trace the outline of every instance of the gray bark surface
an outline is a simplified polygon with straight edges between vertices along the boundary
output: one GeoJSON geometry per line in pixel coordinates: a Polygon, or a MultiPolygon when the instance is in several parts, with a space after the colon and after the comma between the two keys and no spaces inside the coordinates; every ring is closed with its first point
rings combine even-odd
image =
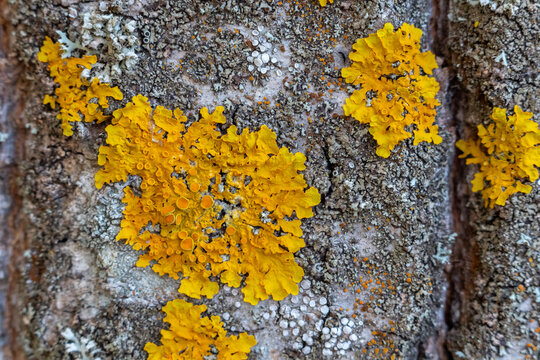
{"type": "Polygon", "coordinates": [[[457,157],[455,140],[472,136],[478,124],[487,124],[493,105],[510,109],[516,104],[539,117],[539,43],[538,4],[529,0],[352,1],[336,0],[322,9],[316,0],[280,4],[276,1],[145,1],[0,0],[0,133],[7,134],[0,143],[0,212],[4,220],[0,225],[0,359],[83,359],[82,352],[67,352],[69,341],[60,334],[70,328],[80,342],[94,342],[96,351],[88,359],[143,359],[145,342],[158,342],[163,325],[161,307],[178,295],[179,282],[134,265],[139,254],[129,246],[114,240],[121,226],[123,184],[106,185],[98,191],[94,184],[98,149],[105,141],[105,124],[76,124],[72,138],[63,136],[55,111],[41,104],[44,96],[53,92],[53,83],[37,55],[45,36],[58,39],[57,29],[73,40],[98,34],[98,27],[110,21],[109,13],[123,24],[134,21],[133,35],[140,44],[133,63],[122,61],[119,48],[105,42],[99,54],[97,71],[124,92],[124,101],[113,102],[112,110],[122,106],[138,93],[148,97],[153,106],[179,107],[193,121],[202,107],[224,106],[227,124],[256,130],[264,123],[278,135],[278,145],[307,155],[305,178],[323,195],[313,217],[303,222],[306,246],[294,256],[305,272],[300,294],[278,302],[269,299],[254,306],[244,302],[241,290],[222,287],[213,299],[189,300],[208,305],[208,315],[220,315],[230,333],[248,332],[258,339],[249,359],[363,359],[396,357],[408,359],[538,359],[540,307],[539,182],[534,183],[532,193],[512,196],[505,207],[484,208],[480,193],[472,193],[470,181],[476,169],[457,157]],[[350,64],[347,56],[354,42],[382,28],[388,21],[398,28],[404,21],[424,30],[422,49],[435,52],[439,68],[434,73],[441,86],[437,122],[443,143],[412,145],[412,138],[398,145],[388,160],[377,156],[367,126],[343,115],[342,105],[349,93],[326,83],[339,80],[341,68],[350,64]],[[265,74],[250,68],[248,59],[262,35],[275,51],[276,67],[265,74]],[[391,282],[397,290],[377,295],[361,291],[360,296],[371,306],[353,310],[360,277],[391,282]],[[95,28],[84,30],[84,14],[90,15],[95,28]],[[265,98],[280,107],[257,104],[265,98]],[[381,344],[367,345],[373,338],[381,344]],[[118,63],[120,72],[109,68],[118,63]]]}

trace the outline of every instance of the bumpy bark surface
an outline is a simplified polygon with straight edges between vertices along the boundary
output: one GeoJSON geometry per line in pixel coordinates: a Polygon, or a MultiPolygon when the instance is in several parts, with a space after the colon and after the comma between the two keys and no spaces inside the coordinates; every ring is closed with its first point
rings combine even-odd
{"type": "MultiPolygon", "coordinates": [[[[538,358],[540,303],[540,248],[539,183],[535,181],[531,194],[514,196],[505,207],[486,209],[479,194],[472,194],[470,185],[475,169],[457,160],[453,170],[454,219],[459,236],[454,249],[451,279],[453,297],[448,309],[447,316],[449,328],[447,347],[454,358],[507,359],[538,358]]],[[[479,124],[487,124],[493,106],[510,109],[516,104],[534,113],[536,122],[540,113],[539,90],[539,64],[540,27],[536,20],[540,11],[538,3],[527,1],[450,2],[447,8],[448,27],[445,55],[455,74],[454,84],[460,91],[452,91],[454,122],[460,138],[469,138],[479,124]]]]}
{"type": "Polygon", "coordinates": [[[83,351],[67,353],[70,341],[60,334],[70,328],[80,343],[96,343],[90,358],[145,359],[144,343],[157,340],[163,327],[161,306],[178,296],[178,281],[159,276],[148,268],[136,268],[137,251],[115,240],[122,215],[123,184],[94,188],[98,149],[105,141],[105,124],[76,124],[72,138],[63,137],[55,111],[41,104],[44,95],[52,92],[53,84],[44,65],[35,58],[45,36],[56,38],[59,29],[72,40],[99,35],[111,18],[136,24],[129,32],[140,43],[131,62],[121,61],[121,48],[104,43],[97,54],[103,65],[96,69],[124,92],[125,99],[112,105],[113,111],[141,92],[155,106],[180,107],[193,121],[201,107],[226,106],[227,124],[254,130],[265,124],[278,134],[278,144],[307,154],[305,178],[323,194],[314,217],[303,223],[306,245],[295,257],[306,273],[299,294],[278,302],[267,300],[254,307],[244,302],[238,289],[222,288],[214,298],[193,301],[206,304],[210,315],[219,315],[231,333],[248,332],[258,339],[249,359],[350,359],[389,358],[393,354],[404,359],[518,359],[538,356],[539,286],[539,185],[534,183],[532,194],[513,196],[504,208],[484,209],[480,195],[470,192],[474,169],[456,158],[455,140],[473,135],[476,125],[487,122],[493,105],[510,109],[516,104],[539,115],[539,45],[538,5],[531,1],[335,1],[322,9],[316,1],[182,1],[13,1],[0,2],[2,17],[0,55],[0,211],[5,220],[0,225],[0,307],[2,356],[7,359],[81,359],[83,351]],[[350,90],[336,85],[354,41],[383,27],[384,23],[411,23],[424,30],[423,49],[435,51],[440,68],[434,73],[441,86],[437,119],[443,144],[413,146],[409,138],[386,160],[375,155],[375,144],[364,125],[343,115],[342,105],[350,90]],[[395,291],[370,292],[361,287],[359,277],[394,285],[395,291]],[[249,58],[257,50],[277,59],[265,74],[249,58]],[[94,27],[84,25],[85,14],[94,27]],[[354,308],[356,296],[364,303],[354,308]]]}

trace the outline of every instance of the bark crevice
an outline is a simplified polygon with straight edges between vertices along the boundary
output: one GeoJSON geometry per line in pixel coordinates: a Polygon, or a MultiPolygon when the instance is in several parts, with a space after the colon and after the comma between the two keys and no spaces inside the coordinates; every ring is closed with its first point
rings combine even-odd
{"type": "Polygon", "coordinates": [[[20,294],[19,287],[21,282],[20,271],[20,261],[27,246],[24,235],[24,220],[22,214],[22,200],[18,180],[20,176],[20,165],[25,153],[24,129],[22,125],[21,117],[24,109],[24,92],[26,87],[21,75],[25,67],[19,63],[11,51],[10,36],[12,29],[9,23],[7,0],[0,0],[0,66],[0,130],[3,134],[3,140],[0,144],[0,195],[2,199],[0,214],[4,220],[0,224],[0,275],[0,323],[2,327],[0,334],[0,358],[2,354],[7,359],[24,359],[25,357],[21,352],[22,348],[17,340],[23,328],[23,321],[20,314],[21,304],[21,299],[16,296],[20,294]]]}
{"type": "MultiPolygon", "coordinates": [[[[470,274],[472,249],[469,240],[472,229],[467,221],[467,206],[468,194],[466,190],[468,185],[465,177],[464,164],[458,157],[459,151],[454,149],[450,163],[449,178],[450,219],[452,232],[457,235],[451,250],[450,261],[445,270],[447,286],[444,308],[444,321],[441,329],[438,329],[437,350],[439,358],[445,360],[452,360],[453,356],[449,344],[449,335],[454,327],[461,321],[461,317],[465,291],[465,285],[470,274]]],[[[433,0],[432,30],[432,48],[435,54],[443,59],[442,67],[448,71],[449,81],[446,96],[450,121],[449,130],[456,140],[462,138],[464,125],[463,109],[465,105],[464,91],[456,75],[456,70],[453,66],[452,55],[447,45],[451,30],[448,16],[451,4],[449,0],[433,0]]]]}

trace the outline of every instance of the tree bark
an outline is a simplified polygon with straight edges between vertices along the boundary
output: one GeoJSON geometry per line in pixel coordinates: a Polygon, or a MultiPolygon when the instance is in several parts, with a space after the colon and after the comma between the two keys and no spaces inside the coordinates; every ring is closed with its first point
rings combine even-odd
{"type": "Polygon", "coordinates": [[[180,107],[193,122],[202,107],[224,106],[228,125],[255,130],[265,124],[278,135],[278,145],[307,154],[305,177],[323,195],[313,217],[302,222],[306,246],[294,256],[305,273],[299,294],[280,301],[266,300],[254,306],[244,302],[240,291],[222,286],[214,299],[187,300],[208,305],[208,315],[220,315],[228,332],[253,334],[259,343],[250,352],[249,359],[358,359],[395,357],[406,359],[517,359],[538,357],[540,229],[538,181],[530,194],[513,195],[505,207],[484,208],[480,194],[470,191],[474,167],[457,158],[455,140],[474,136],[477,124],[487,124],[493,106],[511,109],[515,105],[539,115],[539,45],[538,4],[528,0],[336,1],[321,8],[316,0],[292,1],[152,1],[2,0],[0,38],[0,211],[4,220],[0,225],[0,319],[2,323],[0,359],[143,359],[145,342],[158,342],[164,323],[161,308],[178,295],[179,282],[134,265],[139,253],[115,239],[122,217],[124,184],[107,185],[98,190],[94,184],[99,146],[105,144],[105,124],[76,123],[73,137],[63,137],[56,111],[42,104],[43,97],[53,92],[53,83],[37,55],[46,35],[58,40],[58,29],[75,42],[85,35],[110,39],[99,46],[97,72],[123,91],[125,100],[114,103],[110,110],[119,109],[139,93],[149,98],[152,106],[180,107]],[[340,69],[351,64],[347,56],[356,40],[379,30],[389,21],[397,29],[404,21],[423,30],[422,49],[435,52],[439,68],[433,73],[440,85],[437,123],[443,142],[439,145],[403,141],[386,160],[374,154],[376,145],[366,126],[343,114],[343,104],[351,89],[339,86],[340,69]],[[79,342],[96,343],[93,355],[67,351],[70,340],[60,334],[70,328],[79,342]],[[265,73],[247,58],[255,51],[269,53],[277,62],[265,73]],[[395,291],[369,292],[358,278],[395,286],[395,291]],[[122,54],[130,35],[138,41],[131,63],[122,54]],[[106,27],[112,21],[134,24],[133,28],[106,27]],[[120,45],[111,44],[111,31],[120,45]],[[355,308],[356,296],[364,303],[355,308]]]}

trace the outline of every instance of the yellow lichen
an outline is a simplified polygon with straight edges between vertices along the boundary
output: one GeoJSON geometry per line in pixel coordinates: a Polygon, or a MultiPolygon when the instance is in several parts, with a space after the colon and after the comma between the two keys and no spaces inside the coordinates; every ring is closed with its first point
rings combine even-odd
{"type": "Polygon", "coordinates": [[[329,1],[329,3],[333,3],[333,0],[319,0],[320,5],[324,7],[329,1]]]}
{"type": "Polygon", "coordinates": [[[98,162],[104,168],[96,174],[96,185],[99,189],[106,183],[126,181],[130,174],[141,178],[140,186],[126,187],[124,200],[126,204],[118,240],[124,239],[137,250],[144,250],[136,265],[143,267],[152,264],[153,271],[179,279],[179,273],[183,276],[179,291],[191,297],[213,297],[218,292],[218,284],[209,278],[219,276],[222,282],[232,287],[238,287],[244,282],[243,290],[245,301],[254,304],[271,296],[277,301],[298,292],[298,283],[303,275],[303,270],[295,261],[293,254],[305,245],[302,238],[301,219],[313,216],[312,207],[321,202],[317,189],[307,187],[305,180],[298,172],[305,169],[305,156],[300,153],[293,154],[276,144],[276,135],[264,125],[254,133],[245,128],[239,135],[235,126],[230,126],[225,135],[216,130],[216,124],[224,124],[223,107],[218,107],[211,115],[205,107],[201,111],[201,118],[186,129],[184,125],[186,118],[179,109],[172,111],[159,106],[153,110],[144,96],[138,95],[124,108],[114,111],[112,122],[106,129],[108,146],[100,147],[98,162]],[[159,231],[148,229],[147,224],[159,225],[159,231]]]}
{"type": "Polygon", "coordinates": [[[59,113],[57,117],[61,122],[64,136],[69,136],[73,134],[71,122],[81,122],[83,116],[85,122],[91,122],[95,120],[99,123],[109,118],[105,116],[100,108],[105,108],[109,106],[107,97],[111,97],[119,101],[124,97],[118,87],[112,87],[107,84],[102,84],[96,77],[90,82],[81,76],[84,69],[90,69],[97,60],[96,56],[90,56],[62,58],[62,51],[58,42],[54,42],[47,36],[38,55],[38,61],[48,63],[48,68],[51,76],[59,86],[55,89],[54,96],[46,95],[43,101],[44,104],[49,104],[54,110],[59,105],[59,113]]]}
{"type": "Polygon", "coordinates": [[[342,69],[342,75],[348,83],[362,86],[360,90],[355,90],[344,106],[345,115],[353,117],[362,123],[370,123],[369,131],[377,142],[377,155],[387,158],[398,143],[412,136],[410,129],[414,134],[414,146],[423,141],[439,144],[443,140],[438,134],[438,126],[433,124],[436,116],[435,107],[441,104],[435,98],[440,84],[432,77],[428,77],[437,66],[434,55],[430,52],[420,52],[421,30],[405,23],[395,32],[393,26],[387,22],[384,28],[366,38],[359,39],[353,46],[354,51],[349,54],[352,66],[342,69]]]}
{"type": "MultiPolygon", "coordinates": [[[[211,115],[206,108],[201,110],[201,118],[187,129],[184,125],[187,119],[179,109],[172,111],[160,106],[152,109],[144,96],[138,95],[124,107],[114,111],[111,125],[107,126],[107,145],[100,148],[97,163],[103,167],[96,175],[96,186],[100,188],[106,183],[126,181],[131,174],[136,184],[126,188],[123,201],[126,205],[117,240],[124,239],[136,249],[146,251],[139,259],[137,266],[151,265],[154,271],[182,280],[179,291],[193,297],[214,296],[218,289],[216,278],[233,287],[244,285],[245,300],[253,304],[270,297],[280,301],[289,294],[297,294],[303,271],[294,260],[294,253],[304,246],[301,219],[313,216],[312,207],[321,202],[317,189],[308,187],[300,171],[305,169],[305,156],[277,146],[275,134],[265,126],[255,133],[246,129],[238,135],[236,126],[229,127],[224,135],[216,129],[216,125],[226,123],[220,106],[211,115]]],[[[145,347],[150,359],[200,359],[209,354],[212,346],[219,351],[218,359],[245,359],[256,339],[244,333],[228,338],[219,317],[199,318],[206,306],[194,306],[182,300],[174,300],[164,307],[171,330],[162,330],[162,346],[148,343],[145,347]]],[[[66,136],[72,135],[71,121],[81,121],[81,115],[87,121],[108,119],[98,107],[108,108],[107,97],[122,98],[120,90],[94,80],[90,83],[81,77],[83,70],[96,62],[96,56],[62,59],[60,45],[47,38],[38,56],[40,62],[48,62],[51,75],[59,85],[54,96],[47,95],[44,100],[54,109],[59,104],[63,131],[66,136]]]]}
{"type": "Polygon", "coordinates": [[[181,299],[177,299],[167,303],[162,310],[167,314],[164,321],[170,324],[170,330],[161,330],[161,346],[148,342],[143,349],[149,354],[148,360],[161,360],[166,359],[175,360],[186,359],[184,360],[200,359],[211,354],[211,345],[218,351],[217,360],[238,360],[247,359],[247,355],[253,346],[257,343],[254,337],[241,332],[238,336],[233,335],[227,336],[227,331],[225,330],[219,316],[205,317],[201,318],[201,314],[208,308],[204,305],[195,306],[181,299]]]}
{"type": "Polygon", "coordinates": [[[530,193],[533,187],[523,184],[519,179],[527,179],[532,182],[536,181],[539,177],[537,167],[540,167],[540,131],[537,124],[532,119],[533,113],[522,111],[517,104],[514,108],[514,114],[507,118],[506,109],[494,107],[491,117],[493,121],[487,128],[482,125],[477,126],[479,140],[460,140],[455,144],[463,153],[459,158],[467,158],[466,164],[480,164],[480,171],[476,173],[472,182],[474,192],[481,191],[486,206],[493,208],[494,204],[504,206],[508,197],[517,192],[530,193]]]}

